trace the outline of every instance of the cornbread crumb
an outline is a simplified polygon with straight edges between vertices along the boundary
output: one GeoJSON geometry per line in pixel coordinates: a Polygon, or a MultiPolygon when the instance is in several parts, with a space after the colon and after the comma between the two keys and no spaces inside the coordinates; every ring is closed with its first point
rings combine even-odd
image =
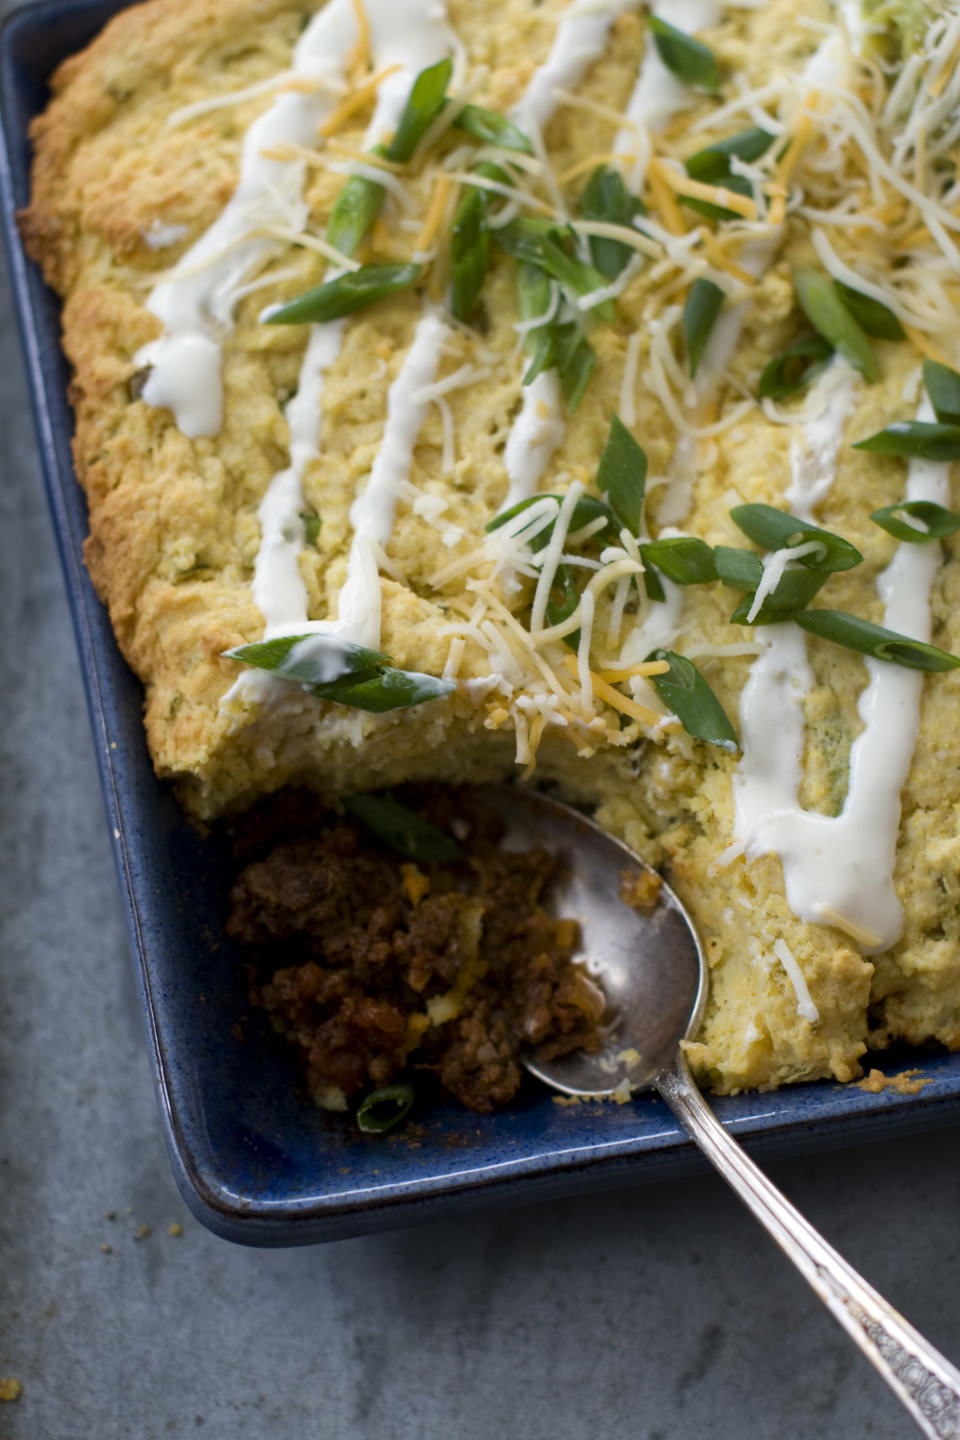
{"type": "Polygon", "coordinates": [[[21,1382],[17,1379],[13,1377],[0,1377],[0,1402],[8,1403],[17,1401],[21,1397],[23,1389],[21,1382]]]}
{"type": "Polygon", "coordinates": [[[179,1237],[183,1235],[183,1226],[177,1222],[173,1222],[168,1227],[168,1235],[175,1238],[179,1237]]]}
{"type": "Polygon", "coordinates": [[[662,882],[661,877],[654,872],[647,870],[636,871],[625,870],[621,873],[620,898],[623,903],[642,912],[652,912],[659,903],[662,882]]]}
{"type": "Polygon", "coordinates": [[[150,1236],[152,1232],[150,1226],[146,1224],[140,1224],[137,1228],[134,1237],[134,1241],[139,1241],[150,1236]]]}
{"type": "Polygon", "coordinates": [[[891,1076],[886,1075],[877,1068],[871,1068],[866,1077],[856,1082],[855,1087],[869,1093],[878,1094],[888,1090],[893,1090],[902,1095],[911,1095],[919,1093],[925,1086],[933,1082],[929,1079],[918,1079],[919,1071],[915,1069],[908,1069],[891,1076]]]}

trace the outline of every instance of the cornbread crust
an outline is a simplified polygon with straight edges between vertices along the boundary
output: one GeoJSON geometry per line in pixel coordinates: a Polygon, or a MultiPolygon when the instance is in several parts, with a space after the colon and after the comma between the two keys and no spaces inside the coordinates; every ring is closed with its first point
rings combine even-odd
{"type": "MultiPolygon", "coordinates": [[[[288,463],[289,437],[282,406],[295,389],[307,338],[301,327],[261,325],[262,307],[319,283],[326,263],[309,249],[283,255],[284,280],[241,299],[224,340],[224,426],[216,439],[187,439],[170,414],[139,399],[135,353],[162,328],[144,306],[151,285],[216,218],[235,189],[243,132],[271,101],[267,94],[165,129],[164,120],[184,105],[268,80],[287,70],[298,35],[317,7],[238,0],[154,0],[121,14],[89,49],[60,67],[50,108],[36,123],[33,199],[20,220],[29,250],[64,299],[64,346],[74,371],[75,463],[91,509],[87,562],[126,658],[146,686],[146,732],[158,774],[176,781],[186,809],[203,821],[288,783],[310,783],[328,795],[410,779],[493,779],[513,772],[513,739],[494,702],[460,692],[447,701],[379,717],[324,704],[290,686],[261,706],[253,698],[219,708],[241,670],[221,652],[261,637],[264,623],[249,589],[260,538],[256,509],[272,477],[288,463]],[[146,239],[155,223],[186,227],[182,240],[158,251],[146,239]]],[[[960,1047],[960,746],[957,672],[925,681],[920,733],[903,799],[895,884],[907,918],[902,939],[882,955],[865,959],[839,929],[800,923],[788,908],[777,856],[715,866],[732,837],[735,758],[669,728],[653,742],[625,722],[613,742],[546,731],[536,773],[597,808],[599,821],[665,869],[697,920],[711,964],[711,1001],[702,1039],[691,1051],[700,1076],[721,1092],[826,1076],[856,1079],[864,1049],[901,1039],[960,1047]],[[781,938],[800,962],[820,1018],[814,1026],[798,1014],[796,994],[772,950],[781,938]]],[[[486,333],[456,332],[444,360],[444,374],[469,361],[485,374],[448,396],[457,444],[453,477],[442,475],[443,419],[433,408],[420,434],[410,480],[419,492],[445,500],[444,522],[464,533],[453,545],[403,501],[386,554],[398,579],[385,578],[382,647],[398,666],[440,674],[448,657],[454,588],[431,585],[434,574],[476,545],[506,493],[502,448],[519,400],[512,261],[498,259],[485,291],[486,333]]],[[[422,299],[409,292],[353,319],[324,389],[322,455],[304,475],[305,502],[322,518],[318,543],[299,558],[312,618],[329,616],[346,574],[350,505],[381,440],[388,390],[408,350],[422,299]]],[[[694,505],[684,528],[714,545],[742,543],[728,511],[740,500],[784,504],[793,430],[753,410],[702,450],[694,505]]],[[[817,522],[851,539],[865,563],[830,580],[830,605],[879,621],[878,575],[892,557],[895,542],[868,520],[872,510],[903,498],[903,462],[844,448],[817,522]]],[[[484,0],[451,0],[450,25],[489,75],[475,99],[502,112],[518,101],[565,8],[558,0],[508,0],[492,14],[484,0]]],[[[862,727],[856,704],[867,675],[858,656],[812,641],[815,684],[808,697],[803,807],[836,815],[844,800],[850,746],[862,727]]],[[[597,372],[541,488],[561,473],[590,485],[620,391],[629,338],[640,330],[639,372],[649,363],[650,340],[641,316],[654,284],[649,265],[618,302],[616,322],[596,332],[597,372]]],[[[775,0],[762,10],[731,11],[706,38],[722,63],[747,73],[752,85],[801,67],[817,38],[795,18],[826,19],[827,7],[775,0]]],[[[804,227],[791,219],[779,257],[753,288],[741,339],[729,368],[734,382],[746,386],[797,331],[789,266],[812,260],[804,227]]],[[[854,439],[914,412],[904,398],[920,359],[908,346],[877,342],[881,383],[865,388],[845,433],[854,439]]],[[[578,93],[616,111],[625,108],[646,40],[640,16],[617,18],[606,54],[589,71],[578,93]]],[[[560,107],[545,136],[556,173],[610,149],[610,126],[597,114],[560,107]]],[[[731,592],[707,585],[690,590],[677,645],[742,643],[745,631],[728,623],[731,592]]],[[[960,650],[960,573],[955,540],[946,540],[932,598],[933,642],[960,650]]],[[[635,425],[655,475],[667,471],[676,436],[650,388],[637,387],[635,425]]],[[[697,661],[730,715],[735,715],[751,658],[728,656],[697,661]]],[[[315,224],[322,227],[343,177],[317,169],[305,192],[315,224]]],[[[460,675],[482,678],[490,669],[485,653],[468,639],[460,675]]],[[[381,258],[407,259],[415,236],[396,230],[381,258]]],[[[337,134],[345,146],[361,149],[365,114],[337,134]]],[[[683,113],[687,121],[709,113],[703,99],[683,113]]],[[[717,138],[706,128],[689,151],[717,138]]]]}

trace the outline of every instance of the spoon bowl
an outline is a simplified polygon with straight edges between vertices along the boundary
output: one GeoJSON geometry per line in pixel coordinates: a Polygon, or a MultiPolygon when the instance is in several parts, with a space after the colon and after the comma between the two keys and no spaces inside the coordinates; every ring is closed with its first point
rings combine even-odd
{"type": "Polygon", "coordinates": [[[560,859],[559,872],[551,890],[549,909],[578,921],[581,937],[580,962],[605,995],[607,1003],[601,1026],[601,1047],[593,1052],[575,1051],[543,1063],[530,1056],[524,1062],[527,1069],[552,1088],[572,1096],[601,1098],[622,1090],[625,1080],[633,1092],[651,1087],[684,1038],[692,1038],[700,1028],[707,997],[707,969],[693,923],[676,895],[656,872],[627,847],[577,811],[538,793],[513,786],[495,790],[495,810],[508,828],[502,848],[520,851],[543,843],[560,859]],[[629,902],[637,889],[652,896],[649,906],[629,902]]]}
{"type": "Polygon", "coordinates": [[[676,895],[634,853],[570,807],[532,791],[513,787],[487,788],[477,793],[505,823],[504,849],[525,850],[536,844],[547,846],[561,861],[549,901],[555,913],[577,919],[581,927],[582,962],[606,996],[601,1045],[595,1053],[576,1052],[542,1064],[528,1059],[527,1068],[549,1087],[570,1095],[597,1098],[653,1086],[695,1142],[775,1240],[894,1391],[929,1440],[956,1440],[960,1433],[960,1372],[877,1293],[823,1238],[768,1179],[727,1132],[699,1093],[680,1044],[698,1032],[707,999],[707,971],[695,928],[676,895]]]}

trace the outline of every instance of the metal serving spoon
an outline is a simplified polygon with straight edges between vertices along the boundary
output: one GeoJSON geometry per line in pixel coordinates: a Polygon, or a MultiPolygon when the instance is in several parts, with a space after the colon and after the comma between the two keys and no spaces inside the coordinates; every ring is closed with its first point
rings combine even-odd
{"type": "Polygon", "coordinates": [[[570,807],[528,790],[506,787],[485,791],[506,825],[505,849],[520,849],[544,842],[562,861],[552,903],[557,913],[579,919],[587,967],[607,996],[611,1025],[604,1047],[594,1054],[579,1051],[544,1064],[527,1061],[527,1068],[549,1087],[571,1095],[594,1098],[610,1095],[627,1078],[632,1091],[655,1088],[697,1145],[791,1259],[835,1317],[844,1326],[931,1440],[960,1440],[960,1373],[857,1273],[771,1183],[714,1116],[694,1082],[679,1042],[694,1037],[700,1025],[707,997],[707,969],[693,925],[677,897],[662,883],[657,906],[646,913],[622,901],[620,892],[622,872],[653,874],[634,853],[570,807]]]}

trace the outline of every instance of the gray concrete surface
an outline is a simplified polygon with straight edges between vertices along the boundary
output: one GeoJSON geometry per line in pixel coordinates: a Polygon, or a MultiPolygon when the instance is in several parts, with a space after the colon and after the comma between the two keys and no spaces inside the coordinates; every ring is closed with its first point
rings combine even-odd
{"type": "MultiPolygon", "coordinates": [[[[66,605],[41,485],[5,289],[0,316],[0,1374],[22,1382],[20,1400],[0,1404],[1,1440],[316,1440],[479,1440],[506,1435],[532,1440],[688,1440],[809,1440],[810,1436],[906,1440],[916,1433],[877,1378],[718,1180],[678,1182],[301,1251],[259,1252],[234,1248],[208,1234],[187,1215],[171,1180],[160,1138],[66,605]]],[[[960,1128],[771,1167],[774,1178],[841,1250],[947,1353],[960,1360],[960,1128]]]]}

